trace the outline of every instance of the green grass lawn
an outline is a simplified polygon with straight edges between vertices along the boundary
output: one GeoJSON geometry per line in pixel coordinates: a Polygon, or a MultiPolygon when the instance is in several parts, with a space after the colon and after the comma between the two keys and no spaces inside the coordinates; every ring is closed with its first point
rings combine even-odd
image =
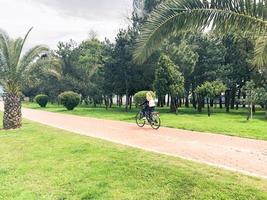
{"type": "Polygon", "coordinates": [[[152,199],[162,199],[175,200],[182,199],[225,200],[229,199],[248,200],[262,200],[267,199],[267,180],[247,176],[176,158],[148,152],[87,137],[74,134],[28,121],[24,121],[23,129],[8,131],[0,130],[0,200],[7,200],[43,200],[79,199],[84,200],[95,199],[103,200],[114,199],[118,200],[135,199],[141,200],[152,199]]]}
{"type": "MultiPolygon", "coordinates": [[[[267,140],[267,121],[264,117],[264,111],[258,110],[255,115],[253,121],[247,121],[246,118],[247,110],[245,109],[233,110],[229,113],[225,113],[225,109],[214,109],[212,116],[209,118],[205,110],[201,114],[191,108],[180,108],[178,115],[173,114],[169,113],[169,108],[159,108],[160,114],[161,112],[162,125],[167,127],[184,129],[189,130],[205,132],[209,132],[243,137],[267,140]]],[[[106,111],[104,107],[100,108],[89,107],[85,106],[81,106],[77,108],[73,111],[66,111],[66,109],[60,106],[56,105],[49,104],[44,110],[53,112],[57,112],[66,114],[70,114],[82,116],[99,118],[117,120],[130,122],[134,123],[136,112],[139,110],[134,109],[126,113],[124,108],[117,108],[119,107],[112,108],[106,111]]],[[[23,105],[26,107],[36,109],[41,109],[36,103],[24,103],[23,105]]]]}

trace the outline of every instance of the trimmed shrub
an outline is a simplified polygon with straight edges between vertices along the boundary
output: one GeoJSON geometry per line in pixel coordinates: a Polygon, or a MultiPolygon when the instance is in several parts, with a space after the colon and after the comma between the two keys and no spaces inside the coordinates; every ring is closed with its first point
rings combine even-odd
{"type": "Polygon", "coordinates": [[[43,94],[38,94],[40,95],[35,96],[35,98],[34,98],[37,103],[38,103],[40,107],[45,108],[48,102],[49,98],[48,96],[43,94]]]}
{"type": "Polygon", "coordinates": [[[146,96],[147,92],[150,92],[152,95],[154,99],[156,96],[154,92],[152,91],[139,91],[141,92],[137,92],[134,96],[134,101],[136,105],[142,104],[142,103],[146,101],[146,96]]]}
{"type": "Polygon", "coordinates": [[[79,94],[76,93],[72,91],[68,91],[61,93],[59,96],[59,100],[62,105],[66,108],[68,109],[66,110],[74,110],[74,108],[78,106],[80,102],[81,99],[79,94]]]}

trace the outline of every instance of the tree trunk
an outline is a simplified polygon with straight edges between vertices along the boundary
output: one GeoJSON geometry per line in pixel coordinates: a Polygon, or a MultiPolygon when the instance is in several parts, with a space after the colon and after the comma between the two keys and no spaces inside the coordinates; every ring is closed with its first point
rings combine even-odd
{"type": "Polygon", "coordinates": [[[132,96],[130,94],[129,99],[129,108],[131,111],[132,107],[132,96]]]}
{"type": "Polygon", "coordinates": [[[228,114],[230,107],[230,94],[229,90],[226,90],[225,95],[225,105],[226,111],[228,114]]]}
{"type": "Polygon", "coordinates": [[[163,95],[162,98],[162,103],[161,107],[164,107],[166,104],[166,95],[163,95]]]}
{"type": "Polygon", "coordinates": [[[165,103],[165,96],[162,96],[161,98],[161,102],[160,107],[164,107],[165,103]]]}
{"type": "Polygon", "coordinates": [[[129,108],[129,96],[127,91],[126,93],[126,101],[125,108],[127,112],[129,108]]]}
{"type": "Polygon", "coordinates": [[[113,99],[112,94],[109,98],[109,108],[112,108],[113,103],[113,99]]]}
{"type": "Polygon", "coordinates": [[[214,100],[212,99],[210,99],[210,107],[214,107],[214,100]]]}
{"type": "Polygon", "coordinates": [[[6,93],[4,99],[4,111],[3,124],[3,128],[6,129],[13,129],[20,128],[22,124],[22,119],[21,106],[21,102],[20,98],[15,95],[8,93],[6,93]]]}
{"type": "Polygon", "coordinates": [[[207,106],[208,112],[208,116],[209,118],[211,114],[210,107],[211,99],[209,97],[207,100],[207,106]]]}
{"type": "Polygon", "coordinates": [[[203,104],[202,101],[203,103],[202,98],[200,95],[198,95],[197,100],[197,108],[198,112],[202,112],[202,108],[203,104]]]}
{"type": "Polygon", "coordinates": [[[105,109],[108,110],[108,109],[109,104],[108,97],[105,96],[104,99],[105,109]]]}
{"type": "Polygon", "coordinates": [[[230,93],[231,98],[230,96],[231,100],[230,98],[230,104],[232,105],[230,105],[232,110],[233,109],[235,108],[235,104],[236,92],[236,87],[232,88],[232,89],[230,93]]]}
{"type": "Polygon", "coordinates": [[[116,97],[117,106],[119,106],[119,98],[117,94],[116,97]]]}
{"type": "Polygon", "coordinates": [[[172,96],[171,95],[171,99],[170,112],[172,113],[176,113],[177,115],[177,109],[176,98],[172,96]]]}

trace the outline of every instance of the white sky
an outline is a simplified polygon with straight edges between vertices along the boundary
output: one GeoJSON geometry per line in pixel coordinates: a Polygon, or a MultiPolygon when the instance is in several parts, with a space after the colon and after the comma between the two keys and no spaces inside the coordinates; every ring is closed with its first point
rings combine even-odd
{"type": "Polygon", "coordinates": [[[37,44],[45,44],[54,49],[59,41],[67,41],[71,38],[78,42],[79,42],[87,38],[90,31],[93,30],[97,32],[98,38],[102,40],[106,37],[113,41],[119,29],[122,28],[127,27],[129,23],[128,17],[130,16],[132,8],[132,0],[0,0],[0,28],[5,30],[11,37],[23,37],[29,28],[33,26],[34,28],[26,45],[26,49],[37,44]]]}

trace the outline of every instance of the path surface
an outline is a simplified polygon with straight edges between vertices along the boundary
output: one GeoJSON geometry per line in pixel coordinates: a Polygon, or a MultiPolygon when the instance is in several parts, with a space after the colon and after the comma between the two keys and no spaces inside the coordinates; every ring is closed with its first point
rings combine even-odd
{"type": "MultiPolygon", "coordinates": [[[[182,130],[166,128],[161,128],[157,131],[151,129],[150,127],[140,128],[134,124],[123,122],[89,118],[62,114],[23,108],[23,117],[36,122],[63,129],[83,135],[99,138],[110,141],[155,152],[166,154],[200,162],[248,174],[267,178],[267,141],[264,141],[220,135],[204,133],[200,133],[182,130]]],[[[3,110],[3,106],[0,101],[0,110],[3,110]]]]}

